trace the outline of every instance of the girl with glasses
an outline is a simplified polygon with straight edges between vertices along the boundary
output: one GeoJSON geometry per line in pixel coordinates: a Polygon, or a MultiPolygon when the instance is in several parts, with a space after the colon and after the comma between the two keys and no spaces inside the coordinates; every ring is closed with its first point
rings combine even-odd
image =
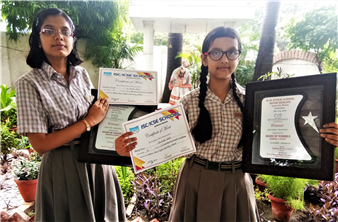
{"type": "MultiPolygon", "coordinates": [[[[234,73],[238,64],[241,51],[241,41],[235,29],[224,27],[218,27],[208,33],[203,42],[201,59],[202,63],[200,78],[200,87],[185,95],[180,101],[183,105],[196,146],[196,153],[188,155],[180,170],[176,183],[174,198],[169,220],[173,222],[186,221],[247,221],[260,221],[259,215],[255,199],[252,179],[248,173],[244,173],[241,168],[243,143],[246,133],[246,129],[243,119],[245,113],[244,100],[245,91],[236,81],[234,73]],[[207,84],[207,74],[210,78],[207,84]]],[[[130,137],[134,133],[128,132],[116,139],[116,150],[120,155],[129,156],[129,152],[137,146],[136,138],[130,137]]],[[[338,146],[338,128],[336,123],[329,123],[321,131],[321,136],[334,145],[338,146]]]]}
{"type": "Polygon", "coordinates": [[[32,31],[29,39],[30,51],[27,60],[27,64],[32,67],[31,71],[21,76],[16,83],[16,94],[18,121],[18,134],[27,135],[33,148],[42,156],[41,166],[39,171],[36,202],[35,207],[35,221],[125,221],[125,210],[123,196],[114,168],[106,165],[83,163],[78,162],[78,154],[80,146],[80,137],[82,133],[101,122],[108,109],[107,99],[99,99],[90,107],[92,101],[91,90],[93,86],[86,70],[79,66],[82,62],[77,52],[77,43],[74,34],[75,28],[72,21],[68,15],[59,9],[52,8],[40,11],[33,22],[32,31]]]}

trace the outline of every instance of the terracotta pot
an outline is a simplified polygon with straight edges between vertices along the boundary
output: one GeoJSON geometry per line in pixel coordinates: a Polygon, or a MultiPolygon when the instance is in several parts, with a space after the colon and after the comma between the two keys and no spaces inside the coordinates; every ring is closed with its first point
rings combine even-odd
{"type": "Polygon", "coordinates": [[[33,180],[18,180],[14,179],[15,183],[16,183],[20,193],[25,202],[28,202],[35,201],[36,197],[37,181],[37,179],[33,180]]]}
{"type": "Polygon", "coordinates": [[[338,159],[335,159],[335,173],[338,173],[338,159]]]}
{"type": "Polygon", "coordinates": [[[266,187],[266,183],[265,183],[261,181],[259,181],[259,180],[256,176],[255,181],[256,185],[259,190],[259,191],[264,192],[264,191],[266,187]]]}
{"type": "Polygon", "coordinates": [[[285,200],[279,199],[272,196],[271,196],[269,192],[268,198],[271,200],[272,212],[274,219],[281,222],[285,222],[289,221],[292,215],[292,213],[294,209],[285,205],[285,200]]]}

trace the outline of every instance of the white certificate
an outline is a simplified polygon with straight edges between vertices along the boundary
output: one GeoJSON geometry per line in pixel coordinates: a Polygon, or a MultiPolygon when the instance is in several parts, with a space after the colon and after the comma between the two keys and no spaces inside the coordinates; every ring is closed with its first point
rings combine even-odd
{"type": "Polygon", "coordinates": [[[296,110],[304,95],[291,95],[289,96],[285,96],[267,97],[262,100],[262,112],[260,141],[261,141],[260,155],[264,158],[292,159],[301,160],[311,160],[311,157],[301,142],[296,130],[295,121],[296,110]]]}
{"type": "Polygon", "coordinates": [[[95,148],[99,149],[100,150],[110,150],[115,151],[115,139],[120,136],[124,132],[121,124],[126,121],[128,121],[128,119],[130,115],[135,108],[134,106],[109,106],[109,108],[105,117],[102,121],[98,126],[98,130],[96,139],[95,148]]]}
{"type": "Polygon", "coordinates": [[[109,104],[132,105],[158,105],[157,82],[157,72],[153,71],[140,71],[119,69],[105,68],[100,68],[99,74],[98,93],[98,98],[107,98],[109,104]]]}
{"type": "Polygon", "coordinates": [[[137,138],[137,144],[135,149],[131,152],[131,156],[134,172],[138,173],[164,163],[176,158],[196,151],[195,145],[189,127],[183,108],[182,104],[177,104],[154,112],[122,124],[125,132],[133,131],[134,133],[133,137],[137,138]]]}

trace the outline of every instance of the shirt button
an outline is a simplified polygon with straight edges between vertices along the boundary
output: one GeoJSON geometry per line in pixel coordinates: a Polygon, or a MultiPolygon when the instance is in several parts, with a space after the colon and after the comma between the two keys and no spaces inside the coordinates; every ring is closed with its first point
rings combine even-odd
{"type": "Polygon", "coordinates": [[[226,145],[223,143],[221,143],[220,146],[223,147],[226,145]]]}

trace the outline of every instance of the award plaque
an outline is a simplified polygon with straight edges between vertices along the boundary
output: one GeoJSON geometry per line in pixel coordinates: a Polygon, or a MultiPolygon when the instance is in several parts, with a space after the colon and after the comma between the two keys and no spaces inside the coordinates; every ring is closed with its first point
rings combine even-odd
{"type": "MultiPolygon", "coordinates": [[[[131,157],[119,156],[115,150],[115,139],[119,136],[124,133],[121,123],[126,121],[134,119],[152,112],[156,110],[158,106],[136,105],[121,106],[113,105],[109,105],[109,108],[105,118],[103,119],[101,123],[91,128],[91,130],[82,134],[81,141],[81,147],[78,160],[81,162],[97,163],[111,165],[116,165],[132,167],[131,157]]],[[[98,90],[92,88],[92,94],[95,98],[94,97],[93,104],[96,100],[98,90]]]]}
{"type": "Polygon", "coordinates": [[[320,135],[319,131],[325,123],[335,122],[336,118],[336,73],[324,74],[248,83],[246,86],[246,98],[245,103],[246,111],[245,122],[246,132],[250,132],[245,137],[245,142],[243,150],[243,171],[253,173],[265,174],[330,181],[334,180],[334,151],[335,147],[324,140],[320,135]]]}

